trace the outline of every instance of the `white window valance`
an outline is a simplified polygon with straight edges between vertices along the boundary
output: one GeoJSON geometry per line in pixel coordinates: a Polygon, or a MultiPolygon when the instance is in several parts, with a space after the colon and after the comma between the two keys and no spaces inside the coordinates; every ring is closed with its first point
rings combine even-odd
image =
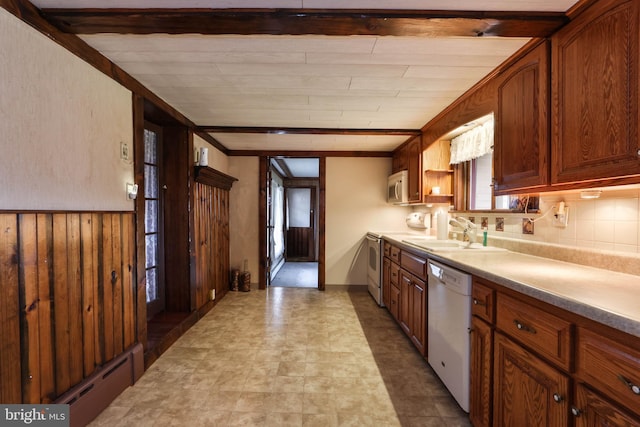
{"type": "Polygon", "coordinates": [[[468,161],[480,157],[493,151],[494,129],[493,119],[490,120],[481,125],[474,128],[456,137],[451,140],[451,151],[450,164],[456,164],[468,161]]]}

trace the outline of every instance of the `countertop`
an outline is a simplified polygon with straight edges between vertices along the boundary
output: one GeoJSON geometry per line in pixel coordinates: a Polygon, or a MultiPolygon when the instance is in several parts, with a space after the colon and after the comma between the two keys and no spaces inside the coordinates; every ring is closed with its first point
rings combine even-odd
{"type": "Polygon", "coordinates": [[[566,310],[638,337],[640,337],[640,276],[622,273],[510,251],[493,252],[477,250],[448,251],[439,251],[431,252],[403,242],[410,235],[393,233],[381,233],[384,238],[424,253],[425,256],[444,263],[566,310]]]}

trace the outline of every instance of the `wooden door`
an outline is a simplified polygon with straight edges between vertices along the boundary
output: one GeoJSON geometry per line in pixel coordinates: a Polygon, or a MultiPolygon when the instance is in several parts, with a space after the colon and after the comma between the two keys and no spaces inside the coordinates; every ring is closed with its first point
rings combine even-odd
{"type": "Polygon", "coordinates": [[[425,355],[426,347],[426,324],[427,296],[425,283],[417,278],[412,279],[411,294],[411,306],[412,310],[410,314],[411,316],[411,338],[414,344],[422,355],[425,355]]]}
{"type": "Polygon", "coordinates": [[[548,105],[550,82],[548,68],[549,47],[545,41],[506,71],[506,75],[498,88],[498,110],[495,116],[494,172],[495,185],[494,189],[496,194],[504,193],[508,190],[546,186],[549,181],[549,128],[548,105]]]}
{"type": "Polygon", "coordinates": [[[493,333],[491,326],[477,317],[473,316],[472,321],[470,375],[470,419],[474,427],[490,427],[492,419],[492,385],[493,333]]]}
{"type": "Polygon", "coordinates": [[[640,418],[632,415],[624,411],[597,395],[581,384],[578,384],[576,394],[576,405],[572,409],[572,413],[575,418],[575,427],[594,427],[598,426],[617,427],[627,427],[640,425],[640,418]]]}
{"type": "Polygon", "coordinates": [[[286,255],[287,261],[303,261],[312,262],[317,260],[315,248],[315,219],[316,191],[315,187],[298,187],[296,188],[287,188],[286,193],[287,212],[286,255]]]}
{"type": "Polygon", "coordinates": [[[568,425],[568,402],[569,380],[567,376],[499,333],[496,333],[494,351],[494,425],[505,427],[563,427],[568,425]]]}
{"type": "MultiPolygon", "coordinates": [[[[552,183],[556,184],[621,177],[640,174],[638,135],[639,112],[638,107],[638,91],[640,60],[639,49],[639,19],[640,5],[637,1],[621,0],[603,0],[589,8],[552,37],[552,86],[554,95],[552,137],[552,183]]],[[[638,182],[636,178],[628,182],[638,182]]]]}
{"type": "Polygon", "coordinates": [[[407,146],[408,191],[408,202],[418,202],[422,201],[422,166],[421,168],[422,162],[421,136],[418,136],[409,142],[407,146]]]}
{"type": "Polygon", "coordinates": [[[412,308],[411,304],[412,284],[412,280],[411,275],[404,270],[400,268],[400,284],[399,282],[400,290],[399,317],[400,325],[406,334],[411,334],[411,314],[412,308]]]}
{"type": "Polygon", "coordinates": [[[391,275],[391,262],[386,256],[383,260],[382,273],[383,271],[382,290],[382,295],[383,303],[385,307],[390,307],[390,297],[391,275]]]}

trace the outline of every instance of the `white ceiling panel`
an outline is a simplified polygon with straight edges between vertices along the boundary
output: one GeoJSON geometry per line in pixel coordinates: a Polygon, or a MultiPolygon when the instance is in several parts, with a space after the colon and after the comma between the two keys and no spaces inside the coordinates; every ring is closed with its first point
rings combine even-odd
{"type": "MultiPolygon", "coordinates": [[[[374,130],[397,129],[419,129],[528,42],[529,38],[485,37],[429,37],[281,35],[241,35],[161,34],[143,35],[129,34],[90,34],[79,36],[198,126],[212,126],[374,130]]],[[[367,10],[381,9],[566,12],[576,0],[405,0],[201,0],[33,0],[34,5],[43,8],[169,8],[337,9],[367,10]]],[[[222,145],[231,150],[391,151],[407,140],[409,136],[394,136],[250,133],[212,133],[222,145]]]]}

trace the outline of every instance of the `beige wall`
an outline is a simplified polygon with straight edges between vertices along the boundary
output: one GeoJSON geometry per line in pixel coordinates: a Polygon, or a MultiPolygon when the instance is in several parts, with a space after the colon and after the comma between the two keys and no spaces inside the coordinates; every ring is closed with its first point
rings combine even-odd
{"type": "Polygon", "coordinates": [[[223,153],[216,148],[198,135],[194,134],[194,149],[196,150],[202,147],[208,148],[208,166],[222,173],[229,174],[229,164],[228,157],[223,153]]]}
{"type": "Polygon", "coordinates": [[[252,283],[258,283],[259,249],[258,241],[259,211],[258,207],[259,199],[259,161],[257,157],[232,157],[228,158],[229,169],[228,174],[238,179],[233,185],[230,195],[230,265],[232,269],[243,268],[243,260],[248,259],[248,267],[251,274],[252,283]]]}
{"type": "Polygon", "coordinates": [[[391,158],[327,158],[326,196],[326,230],[325,237],[326,285],[366,284],[366,251],[363,250],[367,231],[406,231],[405,216],[411,212],[411,208],[391,206],[386,203],[386,181],[391,169],[391,158]]]}
{"type": "Polygon", "coordinates": [[[0,209],[31,210],[133,210],[133,202],[126,198],[126,182],[133,183],[132,102],[130,92],[118,84],[3,9],[0,9],[0,143],[0,209]],[[120,143],[128,144],[131,155],[129,161],[120,159],[120,143]]]}

